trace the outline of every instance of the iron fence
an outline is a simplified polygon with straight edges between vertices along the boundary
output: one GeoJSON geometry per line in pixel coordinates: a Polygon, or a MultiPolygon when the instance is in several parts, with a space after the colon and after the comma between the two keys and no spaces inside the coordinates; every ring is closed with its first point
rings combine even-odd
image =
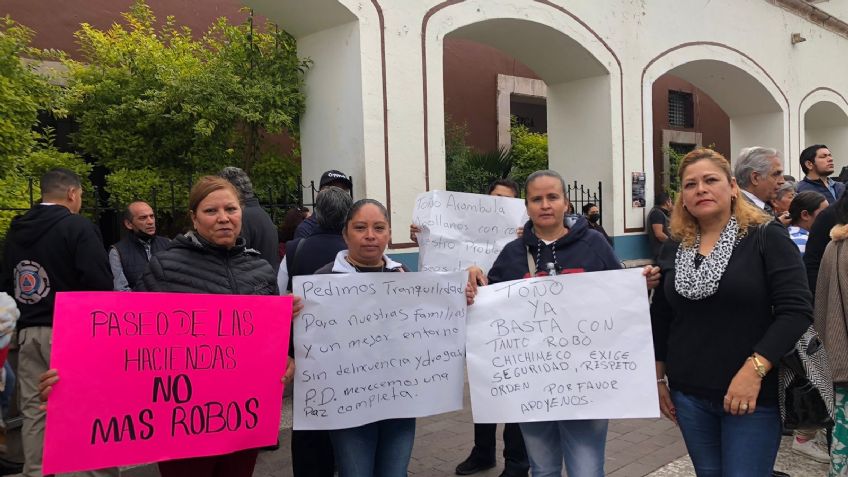
{"type": "MultiPolygon", "coordinates": [[[[183,232],[190,227],[187,197],[193,183],[189,178],[183,185],[172,179],[166,187],[152,187],[147,195],[113,198],[101,187],[96,185],[86,192],[86,197],[80,213],[91,219],[97,226],[103,238],[104,244],[108,245],[119,241],[124,228],[122,224],[124,211],[123,206],[132,201],[141,200],[148,202],[153,209],[157,220],[157,234],[172,237],[183,232]]],[[[287,211],[295,207],[313,207],[318,190],[314,180],[307,185],[299,184],[294,189],[282,186],[258,189],[254,192],[262,207],[268,212],[275,224],[281,223],[287,211]],[[309,202],[304,201],[304,191],[308,192],[309,202]]],[[[28,196],[31,206],[41,199],[35,196],[35,178],[28,178],[28,196]]],[[[25,213],[30,208],[0,207],[0,211],[25,213]]]]}
{"type": "Polygon", "coordinates": [[[566,195],[574,209],[575,213],[580,214],[584,206],[588,204],[593,204],[598,207],[601,219],[600,221],[601,225],[603,221],[603,207],[602,182],[598,181],[597,189],[593,190],[575,181],[566,185],[566,195]]]}
{"type": "MultiPolygon", "coordinates": [[[[193,184],[191,178],[181,185],[172,179],[166,188],[152,187],[147,197],[132,196],[125,200],[111,200],[108,193],[98,186],[93,186],[80,212],[88,217],[98,226],[105,244],[109,245],[120,240],[124,228],[122,224],[124,209],[109,204],[118,203],[124,205],[129,201],[144,200],[150,204],[156,214],[157,224],[157,233],[164,236],[172,237],[187,230],[190,226],[187,201],[180,198],[186,197],[193,184]]],[[[254,192],[261,206],[268,212],[275,224],[281,223],[288,210],[295,207],[314,207],[315,199],[318,190],[314,180],[306,185],[299,183],[293,190],[286,187],[266,187],[254,192]],[[310,202],[303,201],[305,190],[309,195],[310,202]]],[[[591,203],[599,207],[603,222],[603,206],[602,181],[598,182],[596,190],[574,181],[566,185],[566,195],[574,208],[574,213],[580,214],[584,205],[591,203]]],[[[39,198],[35,197],[34,179],[30,178],[28,182],[28,193],[30,205],[34,205],[39,198]]],[[[29,208],[18,208],[0,207],[0,211],[25,212],[29,208]]],[[[479,193],[486,193],[485,186],[479,193]]]]}
{"type": "MultiPolygon", "coordinates": [[[[599,209],[601,218],[600,222],[602,225],[603,219],[603,204],[602,181],[597,182],[597,189],[593,189],[577,182],[576,180],[571,183],[566,183],[566,196],[573,207],[576,214],[581,214],[583,206],[590,203],[596,205],[599,209]]],[[[482,194],[487,194],[490,181],[483,177],[475,192],[482,194]]],[[[525,184],[519,184],[520,189],[523,190],[525,184]]]]}

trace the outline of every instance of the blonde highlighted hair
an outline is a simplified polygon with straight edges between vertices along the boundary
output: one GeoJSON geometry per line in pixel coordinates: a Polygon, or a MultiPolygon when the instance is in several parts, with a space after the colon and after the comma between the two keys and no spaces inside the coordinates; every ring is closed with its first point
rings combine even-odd
{"type": "MultiPolygon", "coordinates": [[[[686,246],[693,246],[698,232],[698,223],[696,218],[690,214],[684,206],[682,199],[682,194],[678,194],[671,217],[670,230],[672,237],[686,246]]],[[[755,226],[773,219],[761,209],[752,204],[743,197],[740,189],[737,198],[731,200],[731,212],[736,218],[739,228],[739,236],[743,237],[747,232],[749,227],[755,226]]],[[[681,187],[683,187],[683,177],[687,168],[693,164],[702,160],[709,160],[721,170],[729,183],[733,182],[730,165],[727,159],[717,152],[706,148],[698,148],[687,154],[682,160],[678,171],[681,187]]]]}

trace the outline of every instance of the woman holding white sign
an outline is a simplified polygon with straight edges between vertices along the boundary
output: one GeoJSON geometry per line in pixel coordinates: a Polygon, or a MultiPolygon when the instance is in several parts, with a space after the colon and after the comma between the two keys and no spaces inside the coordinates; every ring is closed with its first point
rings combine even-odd
{"type": "Polygon", "coordinates": [[[674,207],[670,226],[672,239],[664,244],[659,257],[665,281],[654,296],[651,311],[661,413],[679,425],[698,476],[771,476],[781,437],[781,421],[778,406],[778,377],[773,368],[812,323],[811,297],[800,255],[784,227],[743,198],[725,157],[709,149],[696,149],[685,156],[678,171],[682,189],[674,207]]]}
{"type": "MultiPolygon", "coordinates": [[[[330,438],[332,442],[340,477],[406,477],[414,441],[416,420],[412,418],[390,418],[355,427],[329,430],[330,438]]],[[[348,213],[342,233],[348,249],[339,252],[334,261],[318,269],[314,274],[344,273],[391,273],[408,271],[403,265],[392,260],[384,254],[391,235],[388,212],[382,204],[372,199],[362,199],[353,204],[348,213]]],[[[466,287],[466,297],[472,296],[471,287],[466,287]]]]}
{"type": "MultiPolygon", "coordinates": [[[[379,477],[406,477],[414,440],[416,422],[414,418],[401,418],[378,421],[354,428],[329,430],[340,477],[374,476],[379,477]]],[[[362,199],[353,204],[347,215],[342,233],[349,250],[340,251],[334,261],[317,270],[316,274],[330,273],[407,272],[405,267],[384,255],[391,234],[388,213],[383,205],[373,199],[362,199]]]]}
{"type": "MultiPolygon", "coordinates": [[[[569,203],[565,194],[565,182],[556,171],[544,170],[535,172],[528,177],[525,188],[527,214],[531,220],[524,226],[523,236],[504,247],[488,274],[489,284],[543,275],[600,271],[620,269],[621,265],[610,245],[600,233],[590,229],[585,216],[565,216],[569,203]]],[[[535,477],[561,476],[564,461],[569,477],[599,477],[604,475],[604,457],[608,420],[564,420],[562,421],[524,422],[520,424],[531,466],[531,474],[535,477]]],[[[657,267],[645,267],[649,287],[655,286],[659,279],[657,267]]]]}

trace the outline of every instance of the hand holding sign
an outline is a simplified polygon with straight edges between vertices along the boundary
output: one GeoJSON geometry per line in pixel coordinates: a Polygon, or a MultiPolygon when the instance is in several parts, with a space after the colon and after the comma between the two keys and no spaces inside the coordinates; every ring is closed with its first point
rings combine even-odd
{"type": "Polygon", "coordinates": [[[44,454],[44,472],[51,474],[226,453],[275,443],[278,433],[291,308],[291,297],[258,296],[99,292],[95,293],[59,293],[56,298],[51,367],[61,373],[61,382],[55,372],[45,373],[40,384],[43,398],[49,397],[44,454]]]}
{"type": "Polygon", "coordinates": [[[420,234],[419,271],[451,271],[464,270],[473,265],[477,265],[485,272],[491,267],[504,245],[516,239],[527,218],[524,200],[504,197],[456,192],[432,191],[418,195],[413,212],[413,225],[410,232],[420,234]]]}
{"type": "Polygon", "coordinates": [[[294,400],[294,426],[296,430],[349,428],[389,418],[418,417],[461,409],[463,389],[466,300],[466,277],[464,272],[449,273],[361,273],[341,275],[316,275],[294,277],[294,290],[303,296],[306,306],[295,327],[295,352],[298,364],[294,400]]]}
{"type": "Polygon", "coordinates": [[[467,338],[467,353],[469,380],[475,422],[513,422],[640,417],[658,416],[657,392],[654,386],[654,362],[650,322],[643,270],[618,270],[509,281],[480,288],[473,306],[469,307],[467,338]]]}

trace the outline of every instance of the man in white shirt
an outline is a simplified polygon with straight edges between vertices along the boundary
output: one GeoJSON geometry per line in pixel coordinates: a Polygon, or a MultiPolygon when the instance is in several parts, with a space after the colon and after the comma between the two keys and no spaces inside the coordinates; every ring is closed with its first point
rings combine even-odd
{"type": "Polygon", "coordinates": [[[744,198],[769,214],[774,214],[769,202],[775,199],[779,188],[785,183],[781,155],[778,150],[758,146],[743,149],[736,161],[734,172],[735,179],[743,194],[744,198]]]}

